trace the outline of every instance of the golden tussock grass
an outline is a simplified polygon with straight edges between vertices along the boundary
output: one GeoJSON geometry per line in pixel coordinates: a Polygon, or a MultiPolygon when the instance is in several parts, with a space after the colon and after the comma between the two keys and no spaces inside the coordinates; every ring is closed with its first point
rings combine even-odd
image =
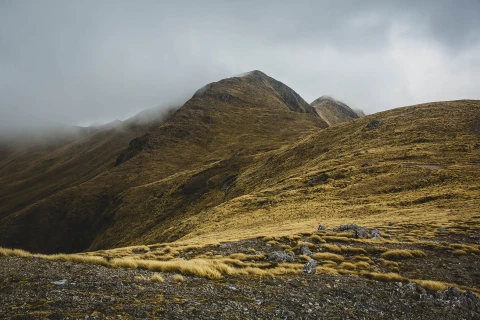
{"type": "Polygon", "coordinates": [[[173,277],[173,281],[179,283],[185,281],[185,280],[183,276],[179,274],[175,274],[173,277]]]}
{"type": "Polygon", "coordinates": [[[338,267],[339,269],[350,270],[354,270],[356,269],[356,265],[352,263],[348,262],[342,262],[338,267]]]}
{"type": "Polygon", "coordinates": [[[343,261],[344,259],[344,257],[340,255],[332,253],[326,252],[322,252],[320,253],[316,253],[312,255],[313,258],[317,260],[326,260],[339,261],[343,261]]]}
{"type": "Polygon", "coordinates": [[[140,281],[148,281],[149,279],[142,275],[138,275],[140,276],[135,276],[135,280],[140,281]]]}
{"type": "Polygon", "coordinates": [[[401,264],[398,262],[387,260],[382,260],[381,262],[382,266],[387,267],[397,267],[401,264]]]}
{"type": "Polygon", "coordinates": [[[342,251],[341,247],[337,245],[331,244],[323,244],[322,247],[326,249],[328,251],[336,253],[341,253],[342,251]]]}
{"type": "Polygon", "coordinates": [[[323,240],[324,240],[328,242],[345,242],[347,243],[352,242],[352,239],[344,236],[323,236],[323,240]]]}
{"type": "Polygon", "coordinates": [[[321,237],[317,235],[313,235],[309,237],[309,239],[315,242],[320,243],[326,243],[326,241],[321,237]]]}
{"type": "Polygon", "coordinates": [[[337,266],[337,263],[333,261],[329,260],[325,260],[327,261],[319,261],[319,262],[323,268],[324,267],[329,268],[333,268],[337,266]]]}
{"type": "Polygon", "coordinates": [[[338,274],[338,270],[335,269],[324,265],[316,267],[316,270],[318,274],[338,274]]]}
{"type": "Polygon", "coordinates": [[[395,260],[410,259],[416,257],[425,257],[426,255],[423,251],[419,250],[411,250],[393,249],[395,250],[390,250],[383,253],[381,255],[382,258],[390,260],[395,260]]]}
{"type": "Polygon", "coordinates": [[[158,273],[154,273],[151,278],[152,281],[160,282],[164,283],[163,282],[166,280],[158,273]]]}
{"type": "Polygon", "coordinates": [[[400,282],[405,281],[408,279],[396,273],[383,273],[371,272],[363,271],[359,274],[363,277],[374,280],[385,282],[400,282]]]}
{"type": "Polygon", "coordinates": [[[353,258],[354,261],[362,261],[366,262],[370,264],[374,264],[373,260],[370,257],[362,255],[358,255],[353,258]]]}
{"type": "Polygon", "coordinates": [[[410,281],[414,282],[420,286],[427,290],[434,291],[443,291],[449,287],[454,287],[457,285],[438,281],[428,280],[412,280],[410,281]]]}
{"type": "Polygon", "coordinates": [[[367,254],[367,252],[366,250],[362,248],[352,247],[341,246],[341,252],[343,253],[360,254],[367,254]]]}
{"type": "Polygon", "coordinates": [[[452,251],[452,254],[455,255],[467,255],[467,252],[463,250],[459,249],[452,251]]]}
{"type": "Polygon", "coordinates": [[[93,264],[107,266],[109,265],[109,263],[104,257],[88,255],[72,254],[58,254],[48,255],[36,254],[38,255],[34,255],[34,256],[54,261],[67,261],[77,263],[89,264],[93,264]]]}
{"type": "Polygon", "coordinates": [[[248,256],[246,254],[242,253],[234,253],[229,255],[229,258],[241,260],[247,260],[248,256]]]}
{"type": "Polygon", "coordinates": [[[7,256],[26,257],[31,257],[32,255],[31,253],[24,250],[18,249],[11,249],[0,247],[0,256],[7,256]]]}
{"type": "Polygon", "coordinates": [[[370,265],[368,262],[364,261],[357,261],[359,262],[355,262],[355,266],[360,269],[367,269],[371,266],[370,265]]]}
{"type": "Polygon", "coordinates": [[[253,248],[249,248],[246,250],[248,251],[246,252],[251,254],[256,252],[257,251],[253,248]]]}

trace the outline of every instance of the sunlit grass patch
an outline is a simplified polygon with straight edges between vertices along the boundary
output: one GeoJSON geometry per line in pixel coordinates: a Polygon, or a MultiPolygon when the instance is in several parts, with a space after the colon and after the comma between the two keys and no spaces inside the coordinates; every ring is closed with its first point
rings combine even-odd
{"type": "Polygon", "coordinates": [[[419,250],[411,250],[393,249],[395,250],[390,250],[385,252],[381,254],[381,257],[388,260],[396,260],[411,259],[417,257],[425,257],[426,255],[423,251],[419,250]]]}
{"type": "Polygon", "coordinates": [[[344,259],[344,257],[340,255],[332,253],[326,252],[319,252],[321,253],[316,253],[312,255],[313,258],[317,260],[326,260],[339,261],[343,261],[344,259]]]}

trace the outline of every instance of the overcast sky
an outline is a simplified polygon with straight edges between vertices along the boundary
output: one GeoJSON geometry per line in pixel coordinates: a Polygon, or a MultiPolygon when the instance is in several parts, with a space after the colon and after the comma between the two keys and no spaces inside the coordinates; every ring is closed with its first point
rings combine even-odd
{"type": "Polygon", "coordinates": [[[183,103],[200,87],[205,84],[248,71],[258,69],[290,86],[309,102],[324,94],[328,94],[368,113],[424,102],[470,98],[480,99],[480,0],[441,1],[273,1],[188,1],[26,0],[0,0],[0,129],[24,127],[47,122],[84,125],[126,118],[147,108],[183,103]]]}

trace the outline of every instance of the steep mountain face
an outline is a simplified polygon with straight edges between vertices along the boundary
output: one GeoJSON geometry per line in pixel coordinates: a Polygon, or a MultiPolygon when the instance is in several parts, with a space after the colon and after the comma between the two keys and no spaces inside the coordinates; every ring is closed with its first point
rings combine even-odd
{"type": "Polygon", "coordinates": [[[156,241],[175,240],[190,230],[176,228],[179,220],[197,213],[206,207],[216,205],[243,193],[246,186],[236,184],[237,177],[259,155],[282,148],[328,126],[316,113],[314,109],[290,88],[258,71],[253,71],[243,76],[226,79],[209,85],[198,92],[165,123],[148,127],[136,126],[137,130],[114,132],[103,130],[88,139],[81,139],[50,153],[39,155],[29,154],[22,164],[12,168],[11,160],[1,173],[1,179],[14,181],[0,190],[2,199],[16,199],[3,202],[0,218],[0,245],[19,247],[42,252],[68,252],[85,250],[89,248],[108,248],[140,241],[156,241]],[[48,178],[31,173],[39,171],[48,173],[48,178]]]}
{"type": "Polygon", "coordinates": [[[328,96],[322,96],[311,103],[320,117],[326,121],[329,125],[333,125],[344,122],[364,116],[363,111],[355,111],[347,105],[328,96]]]}

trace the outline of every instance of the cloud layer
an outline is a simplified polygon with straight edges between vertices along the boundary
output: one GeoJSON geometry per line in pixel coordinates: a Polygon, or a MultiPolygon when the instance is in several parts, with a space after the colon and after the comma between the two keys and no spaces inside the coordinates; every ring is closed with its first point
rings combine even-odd
{"type": "Polygon", "coordinates": [[[106,0],[66,1],[62,0],[24,1],[5,0],[0,3],[0,131],[56,123],[84,125],[123,119],[150,107],[176,105],[185,101],[200,87],[207,83],[255,69],[260,70],[292,87],[309,102],[325,93],[369,113],[422,102],[480,97],[480,2],[475,0],[445,1],[253,1],[180,1],[169,3],[158,1],[112,1],[106,0]]]}

